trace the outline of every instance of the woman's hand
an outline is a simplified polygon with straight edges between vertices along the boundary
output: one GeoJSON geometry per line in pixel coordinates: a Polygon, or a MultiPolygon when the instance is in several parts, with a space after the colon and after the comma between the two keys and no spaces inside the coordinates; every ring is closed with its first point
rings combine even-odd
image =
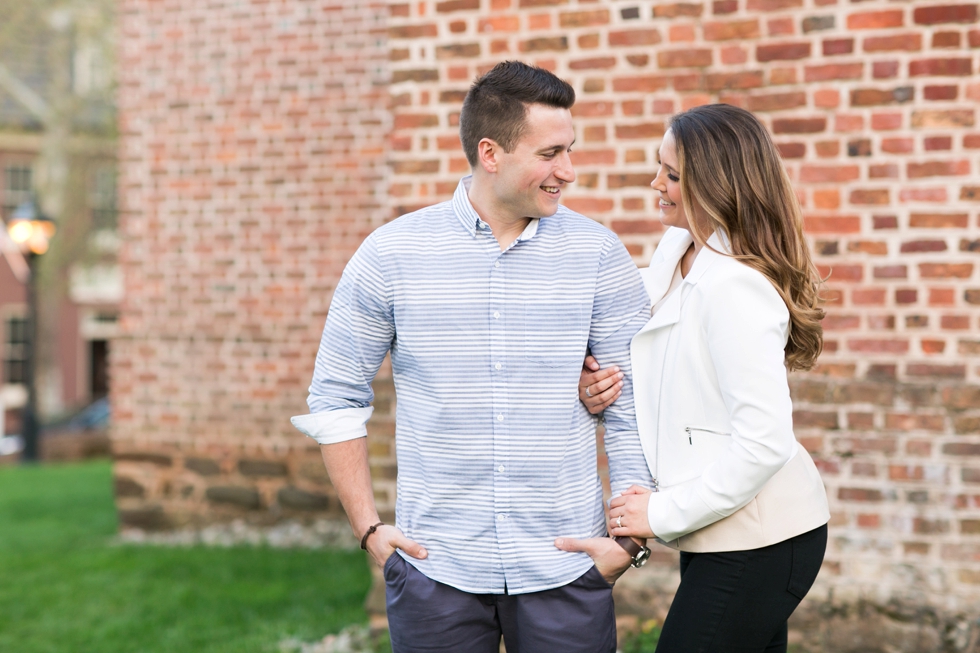
{"type": "Polygon", "coordinates": [[[610,505],[610,533],[614,536],[628,536],[640,538],[650,538],[655,537],[649,524],[647,508],[652,491],[641,486],[633,485],[621,495],[611,500],[610,505]]]}
{"type": "Polygon", "coordinates": [[[599,414],[622,394],[623,380],[623,374],[616,365],[602,370],[594,357],[589,354],[584,361],[579,383],[579,398],[591,414],[599,414]]]}
{"type": "Polygon", "coordinates": [[[591,557],[596,568],[607,582],[611,585],[630,567],[632,559],[625,549],[611,538],[605,537],[583,539],[567,538],[557,538],[554,543],[557,548],[570,552],[584,552],[591,557]]]}

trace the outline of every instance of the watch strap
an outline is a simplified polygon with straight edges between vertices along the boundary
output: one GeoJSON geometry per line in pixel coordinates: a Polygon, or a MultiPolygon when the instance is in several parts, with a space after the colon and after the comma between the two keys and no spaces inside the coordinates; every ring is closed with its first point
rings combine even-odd
{"type": "Polygon", "coordinates": [[[631,558],[635,560],[638,554],[642,551],[643,547],[634,541],[631,537],[623,536],[618,536],[613,538],[615,542],[621,546],[630,556],[631,558]]]}

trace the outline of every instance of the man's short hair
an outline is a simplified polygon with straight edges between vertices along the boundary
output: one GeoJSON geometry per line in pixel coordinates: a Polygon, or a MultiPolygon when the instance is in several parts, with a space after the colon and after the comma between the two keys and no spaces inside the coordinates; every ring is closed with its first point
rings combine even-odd
{"type": "Polygon", "coordinates": [[[460,139],[469,164],[475,168],[478,161],[478,143],[484,138],[492,139],[508,153],[518,143],[524,131],[529,104],[539,104],[559,108],[570,109],[575,101],[575,92],[571,85],[546,70],[517,61],[503,61],[475,81],[464,100],[460,118],[460,139]]]}

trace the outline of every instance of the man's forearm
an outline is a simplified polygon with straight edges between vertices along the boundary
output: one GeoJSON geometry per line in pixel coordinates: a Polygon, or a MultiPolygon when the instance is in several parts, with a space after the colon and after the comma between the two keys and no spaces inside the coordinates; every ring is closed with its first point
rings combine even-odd
{"type": "Polygon", "coordinates": [[[366,437],[333,444],[321,445],[321,452],[327,472],[350,522],[355,536],[359,538],[374,524],[380,521],[376,507],[371,479],[366,437]]]}

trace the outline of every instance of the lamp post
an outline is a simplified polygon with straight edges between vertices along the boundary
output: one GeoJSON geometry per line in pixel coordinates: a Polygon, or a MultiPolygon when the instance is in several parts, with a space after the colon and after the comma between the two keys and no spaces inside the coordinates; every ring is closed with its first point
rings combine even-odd
{"type": "Polygon", "coordinates": [[[20,248],[28,264],[29,274],[26,285],[26,299],[27,307],[24,362],[24,381],[27,391],[27,398],[22,415],[22,435],[24,443],[23,459],[26,463],[38,460],[38,448],[37,397],[35,378],[35,355],[37,332],[37,305],[36,266],[37,258],[48,250],[49,241],[56,231],[54,222],[42,213],[34,200],[28,200],[17,207],[10,216],[7,223],[8,235],[20,248]]]}

